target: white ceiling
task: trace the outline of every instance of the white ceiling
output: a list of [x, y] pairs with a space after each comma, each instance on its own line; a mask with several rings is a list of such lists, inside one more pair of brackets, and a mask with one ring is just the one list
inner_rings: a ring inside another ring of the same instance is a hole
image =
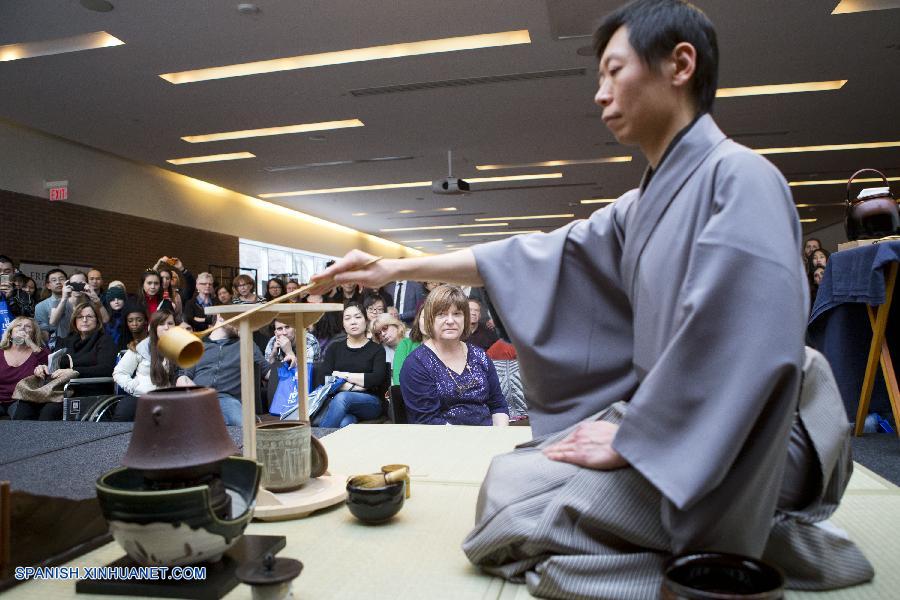
[[[378, 233], [383, 228], [470, 223], [481, 217], [573, 212], [582, 218], [598, 207], [578, 204], [579, 199], [617, 196], [637, 183], [645, 163], [633, 149], [620, 147], [603, 126], [593, 102], [596, 60], [576, 52], [588, 44], [595, 20], [620, 3], [612, 0], [258, 0], [259, 14], [239, 15], [236, 1], [194, 0], [190, 2], [115, 0], [112, 12], [90, 12], [76, 0], [0, 1], [0, 45], [58, 38], [103, 30], [126, 42], [122, 46], [0, 63], [0, 118], [255, 196], [262, 193], [435, 179], [446, 175], [448, 148], [454, 151], [454, 174], [464, 177], [562, 171], [562, 180], [473, 184], [474, 194], [442, 197], [422, 188], [284, 198], [272, 201], [397, 241], [441, 237], [444, 243], [416, 244], [440, 252], [446, 244], [479, 241], [450, 232]], [[714, 114], [724, 131], [752, 148], [900, 140], [900, 9], [830, 15], [838, 0], [696, 0], [717, 25], [721, 51], [720, 87], [843, 79], [850, 80], [840, 91], [719, 99]], [[323, 67], [179, 85], [166, 83], [158, 74], [303, 54], [518, 29], [528, 29], [532, 44]], [[900, 176], [900, 148], [769, 156], [788, 179], [845, 178], [860, 167], [875, 167]], [[324, 142], [299, 134], [198, 144], [183, 142], [181, 136], [351, 118], [361, 118], [366, 127], [321, 132]], [[357, 96], [350, 90], [424, 82], [582, 68], [584, 75]], [[842, 220], [841, 209], [842, 185], [794, 188], [796, 202], [820, 205], [799, 213], [820, 219], [806, 228], [808, 232]], [[474, 164], [594, 158], [634, 153], [631, 163], [476, 172]], [[255, 159], [175, 167], [165, 159], [239, 151], [253, 152]], [[265, 168], [387, 156], [412, 156], [405, 160], [269, 172]], [[564, 221], [511, 221], [516, 229], [553, 228]], [[435, 212], [446, 205], [458, 207], [457, 213]]]

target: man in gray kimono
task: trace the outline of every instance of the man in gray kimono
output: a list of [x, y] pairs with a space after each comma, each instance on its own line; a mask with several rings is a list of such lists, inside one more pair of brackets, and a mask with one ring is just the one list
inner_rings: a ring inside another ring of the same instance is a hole
[[[718, 53], [715, 30], [704, 14], [682, 0], [638, 0], [607, 16], [595, 37], [599, 66], [598, 104], [605, 124], [621, 143], [639, 146], [649, 165], [640, 186], [590, 217], [550, 233], [515, 237], [447, 255], [376, 263], [357, 271], [371, 256], [354, 251], [321, 275], [371, 286], [393, 279], [437, 280], [485, 286], [518, 352], [520, 368], [529, 393], [534, 443], [495, 459], [480, 493], [476, 527], [462, 546], [472, 561], [490, 572], [527, 583], [532, 594], [553, 597], [655, 597], [667, 555], [706, 549], [766, 558], [786, 570], [789, 586], [810, 589], [837, 587], [871, 579], [873, 570], [856, 547], [832, 529], [814, 525], [835, 510], [850, 474], [846, 423], [827, 367], [814, 355], [804, 358], [804, 333], [809, 300], [798, 249], [801, 231], [789, 188], [777, 169], [760, 156], [726, 138], [710, 116], [717, 85]], [[509, 273], [523, 273], [546, 284], [532, 290], [526, 303], [510, 284]], [[812, 376], [800, 402], [805, 361]], [[590, 299], [564, 311], [566, 298]]]

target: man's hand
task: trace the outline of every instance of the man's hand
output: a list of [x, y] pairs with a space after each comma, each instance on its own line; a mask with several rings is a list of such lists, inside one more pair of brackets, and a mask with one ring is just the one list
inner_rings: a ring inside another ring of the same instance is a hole
[[100, 298], [96, 291], [90, 286], [86, 285], [84, 289], [84, 292], [88, 297], [91, 302], [95, 304], [100, 304], [101, 302]]
[[364, 268], [362, 267], [376, 258], [375, 256], [358, 250], [352, 250], [330, 267], [324, 271], [311, 277], [311, 283], [321, 283], [310, 290], [310, 294], [324, 294], [336, 283], [356, 283], [369, 288], [376, 288], [397, 278], [394, 267], [395, 261], [387, 259], [380, 260]]
[[612, 444], [618, 429], [618, 425], [603, 421], [593, 421], [580, 424], [572, 433], [562, 440], [544, 449], [543, 453], [550, 459], [599, 470], [613, 470], [630, 465], [620, 454], [613, 449]]
[[67, 280], [64, 286], [62, 291], [61, 302], [67, 300], [74, 290], [71, 286]]
[[8, 296], [10, 293], [12, 289], [12, 285], [8, 282], [4, 283], [0, 283], [0, 292], [4, 296]]

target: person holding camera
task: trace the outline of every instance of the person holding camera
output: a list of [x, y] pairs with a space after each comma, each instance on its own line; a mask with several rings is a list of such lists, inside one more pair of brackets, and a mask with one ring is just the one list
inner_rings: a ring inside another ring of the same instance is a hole
[[9, 313], [5, 319], [0, 319], [0, 336], [4, 333], [6, 327], [12, 318], [21, 316], [34, 317], [34, 306], [33, 297], [22, 288], [23, 284], [28, 278], [18, 273], [14, 260], [4, 255], [0, 255], [0, 300], [5, 301]]
[[87, 283], [87, 277], [85, 273], [76, 270], [63, 285], [59, 301], [49, 314], [49, 324], [56, 327], [57, 339], [65, 338], [71, 331], [70, 325], [75, 306], [82, 303], [88, 302], [97, 309], [98, 316], [102, 319], [104, 311], [98, 295]]
[[[54, 348], [57, 337], [58, 325], [50, 323], [50, 316], [52, 312], [61, 302], [63, 289], [68, 279], [66, 272], [58, 268], [54, 268], [47, 272], [45, 288], [50, 295], [35, 306], [35, 318], [40, 328], [44, 338], [50, 348]], [[62, 318], [62, 322], [67, 323], [68, 319]]]

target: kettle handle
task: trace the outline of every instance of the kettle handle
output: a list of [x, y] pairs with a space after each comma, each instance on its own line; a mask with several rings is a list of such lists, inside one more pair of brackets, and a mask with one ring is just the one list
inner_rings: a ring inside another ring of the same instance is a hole
[[888, 181], [886, 177], [882, 172], [875, 169], [869, 168], [863, 168], [854, 173], [849, 179], [847, 185], [847, 191], [846, 200], [848, 205], [852, 204], [850, 197], [850, 186], [854, 179], [862, 173], [867, 172], [873, 172], [878, 174], [883, 180], [886, 187], [890, 187]]

